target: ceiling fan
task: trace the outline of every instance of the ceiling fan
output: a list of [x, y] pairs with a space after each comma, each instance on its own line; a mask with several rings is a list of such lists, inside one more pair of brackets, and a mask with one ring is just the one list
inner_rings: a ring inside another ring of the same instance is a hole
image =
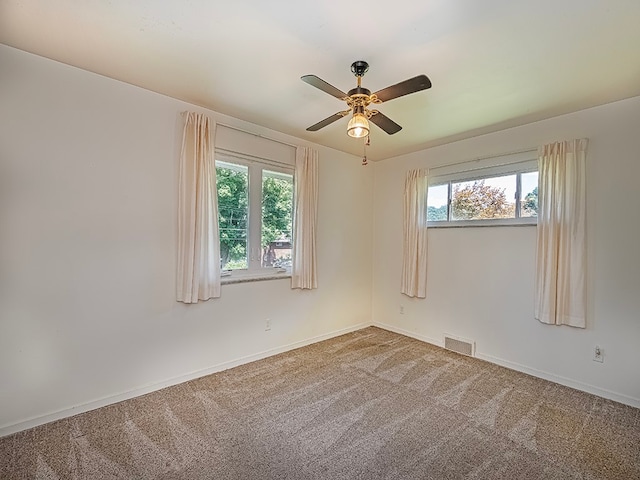
[[332, 123], [353, 112], [353, 116], [348, 123], [347, 132], [350, 137], [361, 138], [369, 134], [369, 119], [389, 135], [397, 133], [402, 127], [377, 110], [368, 108], [372, 104], [376, 105], [402, 96], [430, 88], [432, 84], [426, 75], [420, 75], [380, 90], [372, 94], [369, 90], [361, 86], [361, 79], [370, 67], [366, 61], [356, 61], [351, 66], [351, 70], [357, 78], [357, 87], [345, 93], [314, 75], [301, 76], [301, 80], [347, 103], [348, 109], [334, 114], [306, 129], [308, 131], [316, 131]]

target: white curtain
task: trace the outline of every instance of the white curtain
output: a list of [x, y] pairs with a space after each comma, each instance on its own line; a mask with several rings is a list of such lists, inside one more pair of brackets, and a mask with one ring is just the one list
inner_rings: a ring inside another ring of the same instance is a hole
[[308, 147], [297, 147], [296, 154], [295, 177], [295, 199], [293, 232], [292, 273], [291, 288], [308, 289], [317, 289], [316, 231], [317, 226], [318, 178], [318, 152]]
[[536, 278], [535, 283], [535, 318], [545, 323], [559, 325], [563, 324], [582, 328], [586, 327], [586, 161], [587, 138], [550, 144], [539, 148], [539, 177]]
[[427, 198], [428, 184], [426, 172], [421, 169], [407, 171], [406, 181], [405, 179], [403, 229], [403, 261], [402, 270], [401, 293], [411, 297], [426, 298], [427, 264]]
[[184, 112], [185, 122], [181, 155], [179, 184], [177, 300], [186, 303], [193, 303], [215, 297], [220, 297], [220, 255], [216, 177], [214, 154], [214, 134], [215, 126], [206, 115], [189, 112]]

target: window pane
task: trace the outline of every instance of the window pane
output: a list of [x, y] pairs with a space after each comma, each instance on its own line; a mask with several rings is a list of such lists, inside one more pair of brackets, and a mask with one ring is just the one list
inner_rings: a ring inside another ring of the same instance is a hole
[[451, 214], [452, 220], [469, 220], [503, 218], [515, 218], [515, 203], [516, 175], [503, 176], [455, 183], [452, 184], [452, 199]]
[[447, 221], [448, 189], [448, 184], [444, 184], [442, 185], [438, 185], [430, 186], [428, 190], [427, 203], [427, 221]]
[[262, 221], [261, 244], [261, 267], [290, 267], [292, 256], [291, 244], [292, 236], [293, 183], [293, 175], [263, 170], [262, 183]]
[[248, 167], [224, 162], [216, 162], [219, 220], [221, 268], [225, 270], [234, 269], [247, 269], [247, 259], [248, 209]]
[[521, 217], [537, 217], [538, 209], [538, 171], [521, 174]]

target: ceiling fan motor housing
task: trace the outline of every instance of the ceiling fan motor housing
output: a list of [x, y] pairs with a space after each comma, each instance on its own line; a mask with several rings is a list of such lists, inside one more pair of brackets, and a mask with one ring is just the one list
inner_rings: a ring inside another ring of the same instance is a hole
[[355, 88], [350, 90], [349, 91], [347, 95], [350, 97], [357, 96], [370, 96], [371, 94], [370, 90], [359, 86]]

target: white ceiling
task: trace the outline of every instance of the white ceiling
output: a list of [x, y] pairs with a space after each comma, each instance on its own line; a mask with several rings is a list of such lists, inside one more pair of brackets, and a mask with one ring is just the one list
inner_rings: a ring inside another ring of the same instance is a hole
[[310, 141], [360, 155], [363, 141], [346, 136], [346, 117], [315, 133], [305, 128], [345, 108], [341, 101], [299, 80], [302, 75], [315, 74], [345, 92], [357, 82], [349, 69], [353, 60], [366, 60], [371, 66], [362, 84], [373, 92], [424, 72], [432, 80], [433, 88], [381, 104], [378, 109], [405, 128], [391, 137], [372, 125], [369, 159], [381, 159], [625, 98], [640, 95], [640, 0], [437, 0], [391, 1], [371, 0], [366, 2], [287, 0], [0, 0], [0, 42], [14, 47], [142, 87]]

